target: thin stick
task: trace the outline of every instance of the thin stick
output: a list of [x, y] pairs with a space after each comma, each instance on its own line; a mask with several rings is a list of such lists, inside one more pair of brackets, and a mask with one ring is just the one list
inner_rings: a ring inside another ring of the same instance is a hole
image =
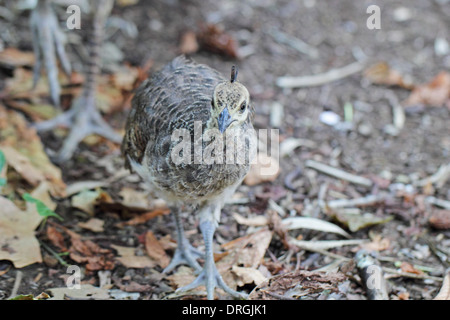
[[270, 35], [279, 43], [288, 45], [301, 53], [306, 54], [312, 58], [316, 59], [319, 55], [319, 51], [314, 47], [297, 38], [283, 32], [275, 28], [271, 28], [266, 32]]
[[389, 273], [404, 277], [406, 277], [416, 279], [427, 279], [435, 281], [439, 281], [442, 282], [444, 278], [440, 277], [430, 276], [431, 275], [424, 274], [418, 275], [420, 274], [415, 274], [406, 272], [398, 271], [398, 270], [386, 267], [382, 267], [382, 268], [385, 273]]
[[383, 202], [387, 199], [387, 195], [383, 194], [378, 194], [380, 195], [369, 195], [365, 197], [350, 199], [342, 199], [332, 200], [327, 202], [326, 205], [329, 208], [335, 209], [336, 208], [353, 207], [357, 207], [373, 205], [377, 203]]
[[316, 170], [339, 179], [345, 180], [355, 184], [361, 185], [367, 187], [371, 187], [373, 184], [371, 180], [363, 177], [358, 176], [330, 166], [317, 162], [313, 160], [309, 160], [304, 164], [308, 167]]
[[431, 184], [436, 183], [440, 185], [438, 186], [443, 186], [445, 183], [450, 177], [450, 163], [448, 163], [441, 165], [441, 166], [437, 172], [430, 176], [416, 182], [415, 185], [421, 187], [428, 185], [426, 184]]
[[450, 210], [450, 201], [445, 200], [436, 198], [437, 197], [432, 196], [428, 196], [427, 198], [426, 196], [426, 202], [430, 203], [431, 204], [441, 207], [445, 209]]
[[10, 295], [8, 299], [11, 299], [17, 296], [18, 288], [19, 290], [20, 284], [21, 282], [23, 277], [23, 273], [19, 270], [17, 270], [16, 275], [15, 281]]
[[393, 124], [395, 128], [399, 130], [399, 131], [403, 129], [405, 121], [405, 114], [404, 109], [400, 104], [395, 94], [390, 91], [389, 90], [386, 96], [390, 103], [392, 107], [393, 117]]
[[287, 76], [283, 77], [279, 77], [276, 82], [276, 85], [283, 88], [292, 88], [305, 87], [318, 86], [341, 79], [351, 75], [359, 72], [363, 70], [364, 64], [359, 62], [355, 62], [341, 68], [332, 69], [326, 72], [321, 74], [305, 76], [295, 77], [291, 77]]
[[51, 255], [57, 259], [57, 260], [61, 265], [66, 267], [70, 265], [62, 259], [58, 253], [57, 253], [53, 250], [47, 245], [43, 242], [39, 240], [38, 240], [41, 246], [48, 251]]

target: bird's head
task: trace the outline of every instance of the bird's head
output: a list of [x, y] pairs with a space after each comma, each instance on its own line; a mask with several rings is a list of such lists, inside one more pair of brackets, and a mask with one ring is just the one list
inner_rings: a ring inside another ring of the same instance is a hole
[[217, 123], [218, 128], [221, 133], [223, 133], [229, 128], [241, 126], [248, 118], [250, 111], [250, 96], [246, 87], [236, 80], [238, 72], [236, 67], [233, 65], [231, 72], [231, 80], [227, 81], [221, 82], [215, 87], [212, 100], [212, 110], [211, 114], [213, 123]]

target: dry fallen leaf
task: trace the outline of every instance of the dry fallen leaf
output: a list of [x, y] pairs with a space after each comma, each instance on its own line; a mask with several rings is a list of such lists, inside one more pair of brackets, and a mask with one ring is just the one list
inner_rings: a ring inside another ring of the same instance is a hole
[[78, 263], [85, 263], [87, 272], [91, 271], [104, 270], [111, 270], [114, 268], [115, 264], [113, 260], [114, 258], [113, 254], [110, 249], [102, 248], [97, 244], [90, 240], [83, 240], [81, 236], [75, 232], [66, 228], [63, 228], [67, 234], [69, 234], [71, 243], [71, 247], [69, 249], [71, 259]]
[[134, 281], [131, 281], [124, 283], [123, 279], [117, 279], [119, 280], [115, 281], [115, 285], [121, 290], [125, 292], [145, 292], [150, 290], [151, 286], [147, 284], [140, 284]]
[[[256, 232], [229, 242], [221, 246], [227, 251], [224, 254], [216, 255], [220, 260], [216, 262], [217, 269], [222, 276], [224, 281], [230, 288], [235, 289], [239, 286], [260, 282], [264, 277], [257, 269], [263, 258], [272, 237], [272, 232], [265, 228]], [[173, 287], [178, 288], [187, 285], [193, 281], [196, 277], [191, 268], [183, 266], [180, 266], [175, 273], [167, 277]], [[202, 286], [194, 290], [203, 293], [204, 287]]]
[[270, 278], [259, 285], [250, 293], [249, 300], [279, 300], [281, 297], [285, 299], [295, 299], [303, 296], [312, 295], [317, 295], [326, 291], [339, 292], [338, 285], [342, 282], [346, 280], [346, 276], [341, 273], [328, 272], [306, 271], [302, 270], [300, 271], [287, 273]]
[[364, 228], [375, 225], [386, 223], [390, 221], [395, 217], [392, 216], [380, 217], [368, 212], [362, 213], [356, 213], [336, 210], [336, 211], [332, 213], [333, 217], [342, 224], [346, 226], [351, 232], [355, 232]]
[[111, 298], [108, 292], [108, 289], [95, 287], [90, 284], [81, 284], [79, 289], [71, 288], [68, 287], [54, 288], [48, 290], [52, 296], [49, 300], [65, 300], [66, 298], [71, 299], [85, 299], [102, 300], [106, 300]]
[[398, 86], [407, 89], [413, 89], [414, 87], [412, 80], [401, 74], [396, 70], [392, 69], [386, 62], [380, 62], [365, 70], [364, 75], [368, 80], [375, 84], [378, 84], [392, 86]]
[[383, 239], [381, 235], [376, 235], [371, 242], [360, 245], [360, 246], [368, 251], [382, 251], [387, 250], [390, 246], [390, 241], [388, 238], [384, 238]]
[[[248, 269], [252, 269], [257, 270], [258, 266], [260, 265], [272, 238], [273, 233], [268, 228], [264, 228], [256, 232], [236, 239], [222, 245], [222, 248], [225, 249], [227, 254], [216, 263], [216, 267], [221, 274], [225, 282], [232, 288], [236, 289], [244, 284], [250, 284], [261, 278], [253, 273], [253, 277], [249, 277], [249, 273]], [[242, 268], [241, 273], [233, 271], [233, 266], [236, 266], [247, 269], [245, 273]]]
[[116, 224], [116, 227], [122, 227], [126, 225], [136, 225], [141, 224], [158, 216], [162, 215], [166, 215], [170, 213], [170, 209], [155, 209], [155, 210], [145, 213], [136, 215], [136, 217], [124, 222], [120, 222]]
[[[1, 92], [6, 99], [6, 101], [13, 99], [26, 99], [34, 102], [38, 101], [42, 104], [49, 95], [48, 81], [44, 72], [34, 88], [33, 87], [33, 71], [20, 67], [14, 69], [13, 76], [14, 77], [5, 79], [5, 86]], [[63, 73], [58, 73], [58, 81], [63, 84], [68, 82]], [[28, 106], [32, 109], [32, 103]], [[62, 93], [65, 94], [64, 90], [63, 88]], [[70, 90], [74, 90], [72, 87]]]
[[440, 107], [445, 105], [450, 106], [450, 73], [442, 71], [434, 78], [428, 83], [422, 85], [416, 86], [407, 99], [403, 104], [407, 106], [416, 105], [425, 105], [429, 106]]
[[280, 168], [278, 160], [273, 157], [267, 155], [267, 154], [261, 152], [257, 154], [257, 159], [256, 163], [252, 164], [248, 173], [244, 179], [244, 184], [251, 186], [259, 184], [265, 182], [269, 182], [273, 181], [277, 178], [280, 173]]
[[117, 71], [111, 75], [110, 74], [110, 79], [112, 86], [118, 89], [129, 91], [133, 90], [135, 86], [136, 80], [139, 75], [139, 70], [137, 67], [133, 67], [129, 65], [124, 65]]
[[103, 220], [95, 218], [92, 218], [85, 222], [79, 222], [78, 225], [79, 226], [82, 228], [87, 229], [94, 232], [103, 232], [104, 230], [104, 228], [103, 227], [105, 222]]
[[95, 212], [95, 206], [101, 202], [107, 202], [111, 201], [111, 198], [107, 192], [98, 188], [94, 190], [84, 190], [72, 197], [72, 206], [83, 211], [87, 213], [91, 216], [94, 216]]
[[148, 192], [139, 191], [134, 188], [124, 187], [118, 194], [122, 197], [121, 204], [130, 208], [143, 210], [147, 211], [152, 207], [150, 203], [150, 197]]
[[267, 280], [267, 279], [258, 269], [252, 268], [241, 267], [234, 265], [233, 265], [231, 269], [231, 271], [234, 275], [236, 279], [235, 282], [238, 287], [242, 287], [247, 284], [251, 284], [253, 283], [257, 286]]
[[[37, 262], [42, 262], [42, 258], [39, 244], [34, 234], [37, 227], [41, 222], [43, 217], [39, 215], [34, 204], [27, 203], [27, 210], [20, 210], [11, 200], [0, 196], [0, 206], [1, 210], [0, 219], [0, 260], [11, 260], [16, 268], [21, 268]], [[52, 201], [48, 195], [48, 186], [47, 182], [43, 182], [30, 194], [33, 198], [38, 199], [47, 205], [52, 211], [56, 208], [56, 204]]]
[[65, 196], [65, 190], [66, 186], [62, 178], [61, 170], [51, 162], [44, 150], [43, 146], [40, 139], [35, 130], [29, 127], [24, 117], [20, 114], [11, 110], [7, 110], [0, 104], [0, 148], [4, 153], [9, 166], [18, 172], [31, 186], [36, 187], [40, 182], [48, 181], [51, 194], [60, 197]]
[[168, 266], [170, 262], [170, 258], [168, 257], [159, 241], [151, 231], [147, 231], [146, 235], [145, 236], [145, 248], [147, 253], [151, 258], [155, 260], [160, 267], [164, 268]]
[[438, 294], [437, 295], [434, 299], [435, 300], [450, 300], [450, 271], [448, 271], [445, 277], [441, 288]]
[[195, 32], [191, 31], [187, 31], [182, 35], [180, 43], [180, 49], [179, 49], [182, 54], [191, 54], [197, 52], [199, 48], [199, 46]]
[[6, 198], [0, 196], [0, 206], [2, 209], [2, 213], [0, 216], [0, 260], [11, 260], [16, 268], [21, 268], [37, 262], [42, 262], [42, 258], [38, 241], [35, 237], [34, 231], [41, 221], [42, 219], [38, 214], [31, 216], [25, 211], [20, 210], [13, 202]]
[[237, 44], [233, 37], [225, 32], [223, 29], [216, 25], [212, 24], [207, 24], [202, 26], [200, 32], [197, 33], [197, 38], [201, 48], [206, 51], [223, 55], [228, 56], [232, 58], [238, 58]]
[[64, 241], [64, 237], [61, 232], [58, 231], [55, 227], [51, 226], [47, 226], [47, 230], [46, 231], [47, 237], [51, 242], [51, 243], [62, 251], [66, 251], [68, 250], [66, 246]]
[[[187, 266], [182, 265], [178, 267], [174, 273], [166, 277], [172, 287], [177, 288], [179, 288], [187, 285], [194, 281], [196, 277], [193, 271], [193, 269]], [[205, 286], [201, 286], [193, 290], [200, 291], [205, 291]]]
[[407, 262], [403, 261], [405, 262], [402, 262], [400, 267], [401, 271], [408, 273], [411, 273], [419, 275], [423, 275], [424, 273], [424, 272], [416, 268], [411, 264]]
[[21, 51], [16, 48], [10, 47], [0, 52], [0, 64], [9, 67], [14, 67], [33, 66], [35, 62], [35, 57], [33, 51]]
[[117, 245], [111, 245], [111, 247], [117, 251], [120, 256], [115, 258], [126, 267], [129, 268], [144, 268], [148, 267], [151, 268], [155, 266], [156, 264], [154, 260], [145, 255], [136, 256], [136, 248], [119, 246]]

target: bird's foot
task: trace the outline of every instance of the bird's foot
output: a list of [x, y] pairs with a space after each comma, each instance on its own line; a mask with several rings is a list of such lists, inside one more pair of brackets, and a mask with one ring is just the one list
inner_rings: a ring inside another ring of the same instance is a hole
[[30, 23], [32, 34], [33, 49], [36, 59], [33, 72], [33, 82], [35, 86], [41, 75], [42, 64], [46, 70], [50, 91], [51, 100], [53, 104], [59, 106], [60, 100], [60, 93], [61, 89], [58, 79], [58, 61], [59, 61], [65, 74], [70, 77], [71, 69], [71, 65], [64, 48], [64, 36], [60, 28], [54, 11], [49, 0], [39, 0], [30, 17]]
[[221, 288], [227, 293], [235, 298], [240, 299], [247, 299], [248, 295], [245, 293], [239, 292], [228, 287], [214, 264], [212, 264], [212, 267], [206, 265], [195, 280], [191, 283], [183, 287], [178, 288], [176, 291], [177, 293], [191, 290], [199, 286], [204, 285], [206, 288], [207, 294], [207, 298], [210, 300], [214, 299], [214, 288]]
[[186, 264], [190, 266], [194, 269], [196, 273], [200, 272], [202, 269], [196, 260], [198, 258], [202, 258], [205, 256], [202, 252], [191, 245], [186, 241], [183, 244], [178, 246], [172, 259], [170, 263], [163, 271], [163, 273], [168, 273], [174, 269], [179, 265], [183, 265]]
[[70, 159], [80, 142], [86, 137], [92, 134], [96, 134], [104, 137], [116, 143], [121, 143], [122, 137], [111, 128], [102, 117], [94, 105], [95, 104], [94, 99], [86, 98], [82, 95], [75, 103], [71, 110], [67, 111], [52, 119], [34, 124], [34, 126], [38, 132], [44, 132], [59, 127], [70, 128], [70, 133], [66, 138], [61, 149], [55, 159], [56, 162], [62, 162]]

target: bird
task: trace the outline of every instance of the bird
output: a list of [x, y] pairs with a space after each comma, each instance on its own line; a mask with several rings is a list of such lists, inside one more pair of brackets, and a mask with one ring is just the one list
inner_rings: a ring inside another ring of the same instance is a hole
[[[237, 80], [238, 69], [235, 65], [231, 69], [231, 78], [227, 79], [214, 69], [184, 56], [178, 56], [143, 82], [137, 90], [132, 100], [132, 106], [127, 119], [125, 133], [121, 148], [126, 167], [135, 172], [147, 182], [157, 195], [165, 200], [173, 215], [177, 234], [177, 247], [170, 263], [162, 272], [166, 273], [171, 272], [179, 265], [186, 264], [192, 267], [198, 275], [192, 283], [177, 289], [177, 292], [184, 292], [202, 285], [206, 287], [207, 299], [214, 299], [215, 288], [220, 288], [235, 298], [246, 299], [246, 293], [233, 290], [226, 284], [215, 266], [213, 254], [213, 242], [214, 234], [220, 220], [221, 211], [226, 199], [230, 198], [243, 180], [250, 168], [256, 136], [251, 122], [253, 110], [248, 89]], [[190, 205], [199, 220], [199, 227], [203, 237], [205, 250], [204, 254], [191, 245], [185, 235], [179, 209], [184, 205]], [[205, 261], [202, 268], [197, 261], [199, 257]], [[241, 143], [231, 144], [240, 138]], [[206, 135], [211, 138], [199, 139]], [[186, 143], [180, 147], [182, 139]]]
[[[62, 126], [71, 130], [53, 161], [61, 163], [71, 158], [79, 143], [86, 137], [92, 134], [100, 135], [118, 144], [122, 143], [122, 136], [116, 132], [102, 117], [96, 106], [97, 77], [100, 73], [101, 57], [101, 51], [104, 34], [105, 23], [113, 7], [113, 0], [99, 0], [94, 3], [92, 14], [92, 27], [87, 29], [91, 32], [89, 36], [89, 61], [86, 61], [86, 80], [83, 85], [83, 90], [70, 109], [49, 120], [34, 123], [33, 127], [39, 132], [44, 132]], [[59, 27], [57, 19], [50, 0], [38, 0], [30, 16], [30, 23], [32, 34], [33, 50], [36, 57], [33, 80], [35, 86], [41, 75], [41, 69], [45, 68], [49, 84], [51, 101], [55, 106], [60, 107], [60, 85], [58, 81], [58, 60], [65, 74], [70, 77], [71, 65], [64, 47], [62, 32]]]

